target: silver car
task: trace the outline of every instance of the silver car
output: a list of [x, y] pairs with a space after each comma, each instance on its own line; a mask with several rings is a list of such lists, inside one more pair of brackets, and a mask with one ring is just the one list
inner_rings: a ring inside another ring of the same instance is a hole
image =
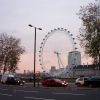
[[87, 81], [88, 77], [79, 77], [81, 78], [78, 78], [75, 80], [75, 84], [78, 86], [84, 86], [84, 83], [86, 79]]

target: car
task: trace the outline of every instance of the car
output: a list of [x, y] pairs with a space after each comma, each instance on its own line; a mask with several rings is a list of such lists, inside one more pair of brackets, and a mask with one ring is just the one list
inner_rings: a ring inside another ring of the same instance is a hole
[[79, 77], [81, 78], [77, 78], [75, 81], [75, 85], [80, 86], [84, 86], [85, 84], [84, 85], [85, 81], [90, 77]]
[[4, 74], [3, 76], [2, 74], [1, 81], [2, 84], [15, 85], [24, 85], [25, 81], [21, 80], [21, 78], [19, 77], [14, 76], [16, 75], [10, 74]]
[[9, 74], [5, 73], [7, 74], [3, 74], [1, 78], [1, 83], [6, 84], [6, 82], [9, 76], [10, 77], [16, 77], [12, 74]]
[[[25, 83], [26, 82], [19, 77], [14, 77], [11, 82], [12, 82], [13, 85], [19, 85], [23, 86]], [[8, 83], [9, 85], [9, 80]]]
[[91, 77], [85, 81], [84, 85], [90, 87], [100, 87], [100, 76], [94, 76], [92, 77]]
[[47, 79], [42, 82], [42, 85], [45, 86], [50, 87], [48, 86], [53, 87], [66, 87], [68, 84], [68, 82], [60, 80], [61, 79], [57, 79], [51, 78], [53, 79]]

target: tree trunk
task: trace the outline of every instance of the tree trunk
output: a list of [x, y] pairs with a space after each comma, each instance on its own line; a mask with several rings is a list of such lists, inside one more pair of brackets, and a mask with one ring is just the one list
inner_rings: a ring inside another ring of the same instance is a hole
[[5, 74], [6, 70], [6, 66], [4, 66], [3, 70], [3, 74]]

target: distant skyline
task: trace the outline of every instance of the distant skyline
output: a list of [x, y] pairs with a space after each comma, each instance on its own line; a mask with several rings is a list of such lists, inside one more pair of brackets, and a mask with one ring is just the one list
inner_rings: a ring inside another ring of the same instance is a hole
[[[28, 24], [31, 24], [37, 27], [41, 27], [43, 30], [41, 31], [37, 30], [37, 55], [36, 70], [41, 70], [42, 72], [38, 59], [38, 53], [40, 45], [42, 41], [45, 36], [49, 31], [59, 27], [62, 28], [68, 29], [75, 38], [79, 33], [79, 29], [82, 25], [81, 20], [80, 20], [78, 15], [77, 14], [81, 6], [85, 5], [84, 6], [88, 5], [88, 3], [92, 3], [96, 1], [94, 0], [0, 0], [0, 34], [3, 33], [7, 33], [8, 35], [12, 35], [16, 37], [21, 39], [21, 45], [25, 47], [26, 51], [21, 57], [20, 63], [18, 64], [19, 70], [19, 72], [23, 72], [25, 70], [33, 70], [33, 63], [34, 37], [34, 29], [28, 27]], [[64, 35], [62, 35], [61, 39], [59, 35], [58, 38], [56, 34], [50, 38], [46, 44], [48, 44], [47, 50], [48, 48], [49, 50], [52, 46], [52, 42], [55, 42], [56, 47], [58, 44], [58, 48], [64, 48], [63, 50], [67, 50], [65, 49], [68, 48], [66, 44], [64, 46], [64, 43], [66, 43], [67, 40], [66, 40]], [[45, 62], [49, 68], [52, 65], [57, 66], [57, 61], [56, 54], [54, 58], [55, 59], [51, 59], [53, 61], [50, 61], [50, 57], [46, 62]], [[66, 64], [67, 64], [67, 59], [65, 55], [65, 51], [64, 51], [64, 55], [62, 52], [63, 63]], [[85, 57], [82, 53], [82, 63], [85, 63]], [[78, 44], [78, 50], [83, 52], [80, 46]], [[58, 41], [59, 39], [63, 45], [59, 46]], [[51, 51], [56, 49], [52, 49], [50, 52], [53, 54], [53, 52], [54, 51]], [[54, 55], [51, 55], [51, 58], [54, 56]], [[87, 62], [90, 63], [90, 61]]]

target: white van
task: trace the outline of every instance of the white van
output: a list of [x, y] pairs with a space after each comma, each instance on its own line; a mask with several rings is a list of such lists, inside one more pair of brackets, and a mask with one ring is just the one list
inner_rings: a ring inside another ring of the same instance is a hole
[[15, 76], [12, 74], [3, 74], [1, 78], [1, 83], [6, 84], [8, 77], [10, 77], [14, 78]]
[[1, 83], [5, 84], [14, 85], [22, 85], [22, 87], [25, 83], [24, 79], [23, 81], [20, 77], [18, 77], [14, 74], [3, 74], [1, 78]]

